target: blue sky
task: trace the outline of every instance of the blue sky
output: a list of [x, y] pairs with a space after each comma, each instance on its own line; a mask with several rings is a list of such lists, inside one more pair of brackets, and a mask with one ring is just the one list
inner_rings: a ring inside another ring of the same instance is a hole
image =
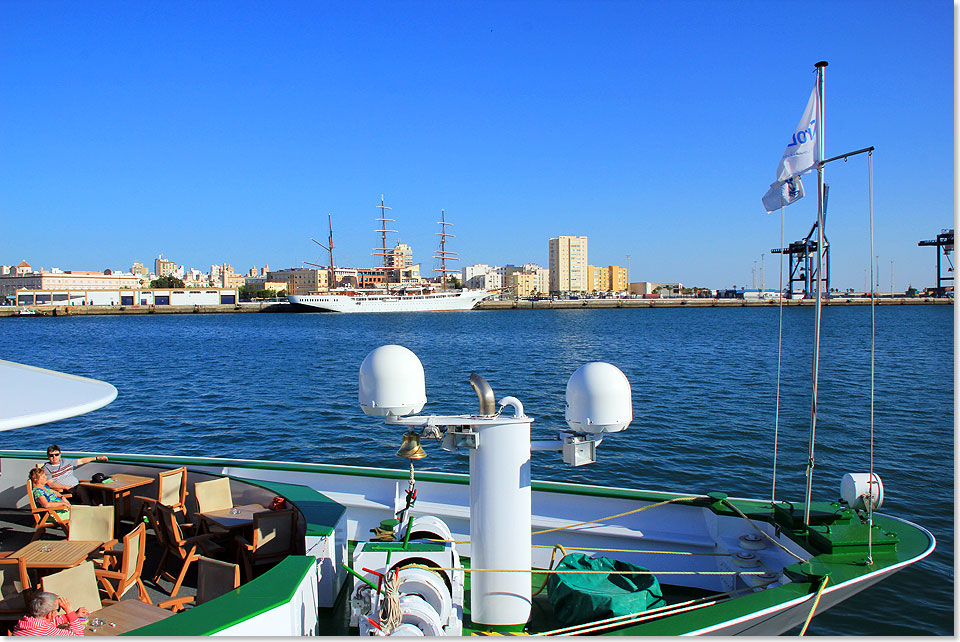
[[[371, 266], [380, 194], [425, 273], [433, 270], [440, 210], [445, 208], [463, 264], [546, 263], [549, 236], [588, 235], [591, 265], [630, 264], [630, 279], [719, 287], [752, 284], [751, 268], [765, 253], [766, 287], [776, 287], [781, 219], [764, 212], [760, 202], [814, 85], [813, 63], [827, 59], [825, 132], [827, 156], [875, 145], [876, 246], [882, 291], [890, 286], [890, 260], [894, 260], [894, 288], [935, 284], [935, 250], [916, 246], [954, 223], [953, 5], [948, 2], [530, 2], [198, 2], [132, 3], [0, 2], [0, 262], [67, 269], [128, 269], [135, 260], [150, 266], [157, 254], [193, 268], [229, 261], [239, 272], [268, 263], [273, 269], [327, 261], [311, 238], [326, 239], [327, 213], [333, 213], [337, 265]], [[834, 287], [862, 289], [869, 258], [866, 156], [827, 167]], [[815, 178], [806, 178], [807, 197], [786, 209], [786, 241], [802, 239], [816, 218]]]

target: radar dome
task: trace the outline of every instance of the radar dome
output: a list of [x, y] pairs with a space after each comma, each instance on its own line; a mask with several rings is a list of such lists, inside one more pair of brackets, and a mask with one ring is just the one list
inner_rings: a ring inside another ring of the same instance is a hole
[[362, 362], [359, 372], [359, 403], [365, 414], [377, 416], [402, 416], [420, 412], [426, 402], [424, 370], [419, 359], [411, 350], [399, 345], [385, 345], [372, 350]]
[[582, 366], [570, 377], [566, 389], [566, 409], [565, 418], [570, 428], [577, 432], [592, 433], [619, 432], [627, 428], [632, 420], [632, 396], [629, 381], [619, 368], [604, 362], [591, 362]]

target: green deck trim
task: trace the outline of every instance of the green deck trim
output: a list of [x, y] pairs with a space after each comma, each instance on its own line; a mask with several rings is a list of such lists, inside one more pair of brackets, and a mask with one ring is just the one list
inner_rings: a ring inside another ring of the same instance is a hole
[[284, 497], [296, 506], [304, 516], [306, 522], [306, 535], [324, 537], [332, 535], [334, 530], [346, 511], [346, 507], [334, 501], [315, 489], [303, 485], [266, 480], [242, 478], [230, 475], [232, 479], [252, 485], [259, 486]]
[[364, 546], [364, 552], [442, 552], [446, 549], [444, 544], [425, 542], [418, 542], [410, 543], [405, 546], [403, 542], [383, 542], [371, 541], [369, 542], [363, 542]]
[[315, 557], [289, 556], [267, 572], [227, 594], [150, 625], [121, 634], [131, 636], [209, 636], [288, 603], [297, 592], [299, 586], [316, 562]]

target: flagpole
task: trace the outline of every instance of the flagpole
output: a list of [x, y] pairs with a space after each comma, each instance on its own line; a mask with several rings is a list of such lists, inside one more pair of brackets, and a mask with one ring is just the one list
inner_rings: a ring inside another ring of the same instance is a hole
[[824, 73], [828, 62], [820, 61], [815, 64], [817, 71], [817, 114], [816, 131], [818, 186], [818, 225], [817, 268], [815, 316], [815, 334], [813, 348], [812, 375], [812, 394], [810, 428], [808, 450], [808, 459], [806, 471], [806, 487], [804, 524], [809, 527], [814, 460], [815, 437], [817, 414], [819, 356], [821, 311], [822, 262], [824, 243], [824, 192], [825, 178], [823, 161], [824, 157]]

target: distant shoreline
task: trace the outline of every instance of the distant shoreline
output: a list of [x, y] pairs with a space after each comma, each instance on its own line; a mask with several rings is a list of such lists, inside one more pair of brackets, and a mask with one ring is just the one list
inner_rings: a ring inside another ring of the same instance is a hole
[[[288, 303], [258, 302], [244, 302], [240, 304], [172, 306], [84, 306], [42, 305], [20, 307], [14, 306], [0, 306], [0, 317], [17, 317], [110, 315], [187, 314], [267, 312], [274, 313], [291, 313], [295, 311]], [[712, 307], [726, 308], [741, 307], [779, 307], [779, 300], [755, 300], [700, 298], [684, 298], [680, 299], [603, 299], [516, 301], [483, 301], [476, 307], [477, 311], [506, 310], [580, 309]], [[916, 297], [877, 298], [877, 306], [906, 305], [948, 305], [954, 303], [952, 298]], [[871, 299], [863, 297], [834, 297], [822, 299], [823, 306], [870, 306]], [[816, 303], [814, 299], [783, 299], [784, 307], [812, 306]], [[24, 315], [21, 310], [34, 311]]]

